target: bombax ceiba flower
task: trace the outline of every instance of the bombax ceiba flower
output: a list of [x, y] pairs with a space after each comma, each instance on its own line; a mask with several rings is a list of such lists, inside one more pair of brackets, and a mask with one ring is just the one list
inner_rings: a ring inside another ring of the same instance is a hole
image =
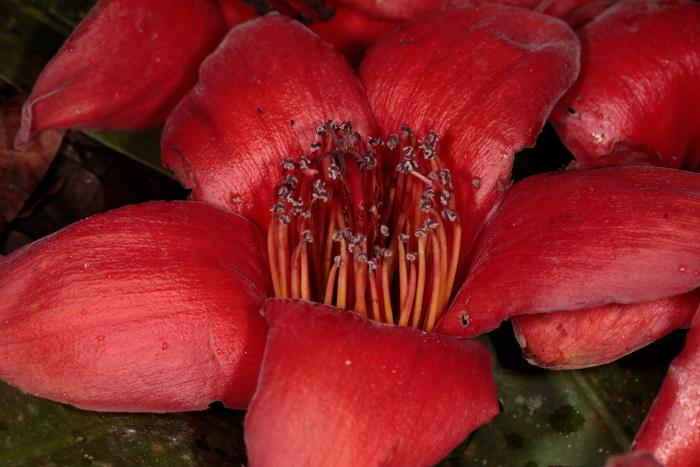
[[[94, 410], [156, 411], [201, 409], [217, 398], [232, 407], [246, 407], [256, 390], [246, 423], [246, 438], [251, 462], [433, 463], [498, 411], [487, 353], [480, 344], [424, 331], [434, 329], [474, 334], [501, 318], [484, 319], [464, 304], [474, 279], [449, 303], [472, 256], [477, 271], [484, 253], [512, 237], [527, 243], [530, 233], [546, 228], [554, 241], [569, 238], [578, 225], [618, 215], [617, 197], [641, 212], [649, 202], [631, 195], [641, 190], [661, 194], [658, 203], [697, 209], [697, 177], [668, 169], [605, 169], [533, 178], [508, 197], [471, 252], [484, 223], [506, 193], [514, 152], [532, 143], [557, 100], [573, 82], [578, 72], [578, 42], [571, 30], [558, 20], [517, 8], [486, 6], [437, 15], [404, 27], [374, 46], [360, 69], [361, 85], [341, 56], [302, 26], [273, 14], [235, 28], [201, 68], [198, 82], [170, 116], [163, 137], [163, 159], [199, 200], [235, 213], [193, 202], [153, 203], [120, 209], [82, 222], [1, 260], [2, 272], [16, 278], [0, 286], [12, 299], [0, 309], [8, 327], [2, 337], [0, 376], [27, 391]], [[526, 281], [524, 290], [534, 296], [557, 295], [560, 310], [579, 306], [568, 287], [606, 294], [590, 268], [555, 278], [558, 288], [552, 291], [552, 264], [543, 263], [541, 280]], [[571, 246], [594, 252], [618, 229], [594, 229]], [[528, 277], [527, 266], [506, 257], [493, 283]], [[600, 195], [592, 216], [586, 209], [565, 211], [569, 193], [581, 200]], [[494, 303], [518, 288], [497, 288], [484, 281], [483, 294], [500, 295], [474, 303]], [[686, 241], [685, 217], [672, 215], [667, 222]], [[47, 273], [70, 277], [57, 287], [44, 281]], [[537, 220], [523, 226], [511, 220], [527, 213]]]

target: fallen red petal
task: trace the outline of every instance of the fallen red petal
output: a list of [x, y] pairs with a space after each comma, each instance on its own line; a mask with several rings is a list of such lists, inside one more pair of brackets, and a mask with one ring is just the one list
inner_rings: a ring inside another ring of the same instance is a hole
[[181, 182], [193, 189], [192, 198], [243, 213], [265, 228], [269, 222], [274, 186], [280, 181], [282, 158], [309, 153], [309, 145], [316, 140], [315, 126], [330, 119], [341, 121], [349, 120], [361, 134], [370, 135], [374, 133], [374, 125], [361, 85], [342, 56], [300, 23], [274, 13], [233, 28], [219, 48], [201, 66], [199, 82], [172, 113], [166, 124], [162, 140], [163, 162], [174, 170]]
[[13, 220], [22, 208], [43, 177], [57, 153], [63, 139], [63, 131], [51, 130], [44, 132], [33, 141], [20, 149], [15, 150], [13, 146], [14, 137], [20, 125], [21, 103], [15, 99], [0, 103], [0, 188], [0, 231], [4, 229], [4, 224]]
[[672, 362], [661, 389], [632, 445], [632, 451], [645, 451], [650, 452], [667, 467], [695, 467], [700, 457], [700, 399], [700, 322], [696, 319], [687, 336], [684, 350]]
[[270, 327], [258, 388], [245, 421], [245, 436], [251, 465], [426, 465], [436, 463], [471, 432], [495, 416], [498, 408], [488, 352], [480, 343], [420, 332], [410, 328], [389, 326], [366, 320], [351, 312], [308, 302], [272, 300], [266, 304], [264, 313]]
[[179, 3], [176, 9], [169, 0], [101, 0], [81, 23], [41, 73], [23, 110], [22, 127], [16, 138], [17, 145], [26, 142], [36, 131], [53, 128], [88, 128], [93, 129], [138, 128], [161, 125], [178, 100], [195, 84], [199, 63], [216, 45], [225, 32], [220, 10], [214, 1], [188, 0]]
[[616, 143], [644, 144], [657, 150], [667, 166], [691, 169], [700, 168], [700, 115], [696, 110], [700, 105], [700, 6], [697, 2], [668, 0], [636, 0], [619, 3], [578, 31], [582, 44], [582, 70], [579, 79], [554, 110], [551, 119], [561, 138], [578, 160], [593, 159], [609, 152]]
[[625, 305], [609, 304], [590, 309], [561, 311], [544, 314], [514, 316], [512, 320], [514, 331], [525, 357], [531, 364], [552, 369], [575, 369], [607, 364], [657, 340], [676, 329], [688, 327], [700, 302], [700, 289], [687, 293], [650, 302]]
[[221, 399], [228, 407], [245, 408], [254, 391], [265, 341], [266, 325], [258, 310], [269, 292], [265, 240], [258, 228], [241, 217], [202, 204], [186, 202], [156, 202], [123, 208], [82, 221], [0, 259], [0, 274], [4, 279], [0, 284], [0, 379], [32, 394], [96, 411], [159, 412], [205, 409], [210, 402]]
[[401, 124], [406, 123], [419, 135], [434, 129], [441, 138], [438, 148], [441, 159], [452, 172], [455, 188], [461, 197], [458, 207], [461, 217], [463, 245], [470, 243], [490, 210], [500, 201], [510, 183], [510, 173], [515, 152], [533, 144], [553, 106], [573, 82], [578, 72], [579, 45], [575, 34], [560, 20], [524, 9], [497, 5], [487, 5], [433, 15], [401, 28], [372, 46], [360, 71], [373, 112], [384, 135], [398, 131]]
[[591, 308], [611, 303], [640, 303], [687, 292], [700, 286], [700, 245], [697, 241], [700, 230], [697, 220], [700, 216], [700, 175], [666, 168], [646, 167], [614, 167], [601, 169], [572, 171], [528, 177], [514, 186], [483, 232], [474, 254], [474, 261], [467, 280], [438, 326], [441, 331], [453, 334], [472, 336], [494, 329], [503, 319], [520, 314]]

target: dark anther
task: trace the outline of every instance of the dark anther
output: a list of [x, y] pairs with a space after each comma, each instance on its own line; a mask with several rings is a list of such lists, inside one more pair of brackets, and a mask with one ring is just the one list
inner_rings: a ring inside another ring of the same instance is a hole
[[282, 166], [284, 170], [293, 170], [295, 169], [295, 165], [293, 160], [289, 157], [285, 157], [282, 161]]
[[403, 139], [407, 139], [411, 137], [413, 133], [412, 132], [412, 131], [408, 125], [404, 123], [400, 127]]
[[374, 147], [378, 146], [382, 144], [382, 142], [381, 138], [375, 137], [370, 137], [368, 141], [370, 145]]
[[388, 138], [386, 144], [387, 147], [391, 150], [393, 150], [397, 148], [400, 142], [399, 136], [395, 134], [391, 134]]
[[326, 134], [326, 125], [324, 124], [320, 124], [316, 126], [315, 130], [317, 135], [321, 136], [325, 136]]
[[468, 313], [467, 310], [463, 310], [460, 314], [459, 316], [461, 323], [464, 327], [468, 327], [470, 323], [470, 318]]

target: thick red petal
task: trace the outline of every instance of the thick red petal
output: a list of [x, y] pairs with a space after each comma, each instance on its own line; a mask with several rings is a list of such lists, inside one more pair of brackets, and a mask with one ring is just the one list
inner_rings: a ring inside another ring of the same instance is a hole
[[306, 302], [271, 300], [266, 305], [264, 313], [270, 328], [259, 384], [245, 422], [245, 432], [248, 455], [252, 465], [384, 465], [388, 466], [425, 465], [436, 463], [471, 432], [495, 416], [498, 408], [488, 351], [480, 343], [420, 332], [410, 328], [389, 326], [370, 321], [348, 311]]
[[696, 467], [700, 458], [700, 402], [700, 322], [696, 319], [687, 336], [685, 347], [679, 356], [674, 359], [667, 374], [660, 392], [653, 404], [647, 417], [636, 437], [631, 449], [635, 451], [647, 451], [653, 453], [656, 458], [668, 467]]
[[394, 0], [390, 1], [382, 0], [339, 0], [340, 3], [359, 10], [376, 17], [397, 20], [406, 20], [419, 18], [436, 11], [455, 9], [488, 3], [518, 6], [523, 8], [536, 9], [541, 8], [548, 3], [548, 0]]
[[378, 0], [340, 0], [337, 2], [375, 17], [396, 20], [407, 20], [426, 15], [426, 14], [443, 9], [447, 6], [449, 0], [394, 0], [390, 1]]
[[329, 21], [312, 23], [311, 28], [322, 38], [344, 54], [352, 64], [358, 65], [362, 60], [368, 47], [381, 37], [395, 29], [400, 23], [396, 21], [383, 20], [371, 17], [357, 10], [340, 6], [335, 8], [335, 16]]
[[697, 2], [669, 0], [637, 0], [622, 2], [612, 7], [594, 21], [579, 30], [582, 46], [582, 71], [578, 81], [556, 107], [552, 115], [552, 121], [563, 141], [579, 160], [592, 159], [610, 152], [617, 142], [644, 144], [655, 149], [669, 166], [694, 169], [700, 167], [700, 96], [700, 6]]
[[578, 28], [593, 20], [597, 16], [619, 0], [552, 0], [543, 11], [546, 14], [558, 17], [567, 22], [573, 28]]
[[123, 208], [78, 223], [0, 260], [0, 324], [0, 378], [26, 392], [86, 409], [103, 411], [158, 412], [205, 409], [211, 401], [220, 400], [230, 407], [245, 408], [254, 392], [266, 336], [266, 325], [258, 310], [269, 292], [265, 240], [258, 228], [244, 218], [201, 204], [157, 202]]
[[195, 83], [199, 64], [216, 45], [225, 31], [219, 8], [213, 0], [186, 0], [178, 3], [176, 9], [170, 0], [100, 0], [41, 73], [23, 110], [22, 126], [15, 143], [20, 144], [28, 140], [35, 131], [53, 128], [137, 128], [160, 125], [177, 102]]
[[239, 0], [217, 0], [222, 11], [227, 28], [230, 28], [258, 16], [253, 6], [247, 2]]
[[244, 214], [267, 228], [274, 187], [279, 181], [283, 156], [308, 154], [310, 144], [316, 140], [315, 126], [330, 119], [341, 121], [350, 120], [354, 128], [364, 135], [374, 134], [374, 124], [360, 84], [341, 55], [300, 23], [274, 13], [233, 28], [219, 48], [202, 65], [198, 83], [173, 112], [167, 121], [162, 140], [163, 162], [174, 170], [181, 182], [193, 189], [191, 197]]
[[700, 289], [686, 294], [669, 297], [654, 301], [627, 305], [611, 304], [584, 310], [561, 311], [544, 314], [514, 316], [512, 320], [514, 331], [525, 357], [531, 364], [552, 369], [569, 369], [582, 368], [606, 364], [649, 344], [676, 329], [689, 326], [700, 301]]
[[501, 207], [484, 230], [474, 254], [474, 262], [464, 285], [438, 326], [441, 331], [453, 334], [472, 336], [494, 329], [504, 319], [519, 314], [590, 308], [612, 303], [640, 303], [687, 292], [700, 286], [700, 245], [697, 240], [700, 233], [700, 175], [671, 169], [651, 167], [614, 167], [592, 170], [582, 170], [540, 175], [526, 178], [511, 189]]
[[434, 129], [440, 136], [439, 155], [452, 171], [462, 222], [464, 245], [469, 244], [489, 211], [502, 197], [508, 185], [515, 152], [533, 144], [553, 106], [575, 79], [578, 72], [579, 45], [574, 33], [561, 21], [529, 10], [497, 5], [486, 5], [434, 15], [400, 29], [372, 47], [360, 71], [375, 117], [383, 133], [396, 132], [402, 123], [406, 123], [420, 135]]

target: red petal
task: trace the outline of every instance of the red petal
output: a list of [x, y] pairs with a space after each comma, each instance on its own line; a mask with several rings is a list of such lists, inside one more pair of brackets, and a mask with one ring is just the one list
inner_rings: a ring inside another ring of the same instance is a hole
[[582, 368], [606, 364], [653, 342], [676, 329], [689, 326], [700, 301], [700, 289], [691, 292], [650, 302], [626, 305], [612, 304], [584, 310], [561, 311], [544, 314], [514, 316], [512, 322], [515, 334], [527, 360], [534, 365], [556, 369], [567, 369]]
[[246, 407], [254, 391], [267, 328], [258, 310], [269, 291], [265, 242], [259, 229], [240, 217], [202, 204], [156, 202], [119, 209], [73, 225], [0, 260], [0, 275], [5, 278], [0, 284], [0, 323], [0, 378], [32, 394], [96, 411], [161, 412], [205, 409], [210, 401], [221, 400], [229, 407]]
[[322, 305], [294, 301], [270, 300], [264, 309], [270, 329], [258, 388], [244, 424], [249, 459], [253, 465], [423, 465], [436, 463], [470, 433], [496, 415], [498, 408], [488, 352], [481, 343], [420, 332], [410, 328], [389, 326], [366, 320], [351, 312]]
[[385, 35], [397, 27], [401, 23], [393, 21], [383, 20], [370, 17], [359, 11], [340, 6], [335, 8], [335, 16], [329, 21], [313, 23], [310, 28], [322, 37], [326, 41], [340, 51], [354, 64], [359, 64], [362, 60], [368, 47], [374, 43], [377, 39]]
[[613, 456], [608, 459], [604, 467], [665, 467], [657, 461], [652, 454], [645, 452], [635, 452], [622, 455]]
[[700, 322], [696, 319], [686, 339], [685, 347], [679, 356], [674, 359], [667, 374], [660, 392], [653, 404], [647, 417], [636, 437], [632, 447], [632, 451], [647, 451], [653, 453], [656, 458], [668, 467], [695, 467], [700, 457], [700, 407]]
[[355, 8], [375, 17], [396, 20], [408, 20], [422, 17], [432, 12], [451, 9], [491, 3], [517, 6], [532, 9], [538, 8], [547, 3], [547, 0], [433, 0], [394, 0], [390, 1], [382, 0], [339, 0], [339, 3]]
[[499, 210], [486, 227], [476, 248], [473, 265], [467, 280], [439, 325], [445, 333], [473, 336], [495, 328], [502, 320], [514, 315], [596, 307], [609, 303], [639, 303], [687, 292], [700, 286], [700, 246], [698, 242], [700, 210], [700, 175], [671, 169], [651, 167], [615, 167], [602, 169], [546, 174], [527, 178], [513, 187]]
[[17, 136], [17, 145], [27, 141], [35, 131], [53, 128], [137, 128], [160, 125], [173, 107], [196, 80], [198, 66], [203, 58], [215, 47], [225, 30], [218, 6], [213, 1], [187, 0], [180, 2], [175, 9], [170, 0], [101, 0], [90, 12], [42, 72], [23, 110], [22, 128]]
[[222, 11], [227, 28], [230, 28], [258, 16], [254, 8], [249, 2], [238, 0], [218, 0], [218, 2]]
[[501, 198], [509, 183], [514, 152], [533, 144], [553, 106], [574, 80], [578, 72], [578, 42], [574, 33], [559, 20], [523, 9], [496, 5], [485, 6], [437, 14], [401, 29], [376, 44], [361, 67], [361, 76], [366, 86], [369, 100], [378, 123], [385, 134], [397, 131], [401, 123], [406, 123], [420, 135], [434, 129], [441, 137], [439, 148], [442, 159], [452, 171], [457, 191], [464, 194], [460, 207], [464, 244], [470, 242], [489, 211]]
[[380, 0], [340, 0], [337, 2], [370, 15], [379, 18], [384, 18], [394, 20], [406, 20], [426, 15], [431, 12], [443, 9], [446, 3], [446, 0], [394, 0], [390, 1]]
[[[579, 31], [582, 44], [582, 72], [579, 80], [557, 106], [552, 115], [552, 121], [563, 141], [579, 160], [595, 158], [609, 152], [617, 142], [641, 143], [656, 149], [670, 167], [700, 168], [700, 114], [696, 110], [700, 105], [700, 6], [697, 2], [636, 0], [618, 3]], [[620, 51], [635, 51], [628, 54]]]
[[301, 24], [277, 14], [268, 14], [231, 30], [219, 48], [202, 64], [199, 82], [172, 113], [166, 124], [162, 140], [163, 160], [186, 186], [193, 188], [192, 197], [242, 213], [267, 228], [274, 187], [279, 181], [282, 157], [308, 153], [310, 144], [316, 140], [315, 126], [330, 119], [340, 121], [349, 120], [360, 133], [367, 135], [374, 133], [372, 118], [360, 84], [341, 55]]

